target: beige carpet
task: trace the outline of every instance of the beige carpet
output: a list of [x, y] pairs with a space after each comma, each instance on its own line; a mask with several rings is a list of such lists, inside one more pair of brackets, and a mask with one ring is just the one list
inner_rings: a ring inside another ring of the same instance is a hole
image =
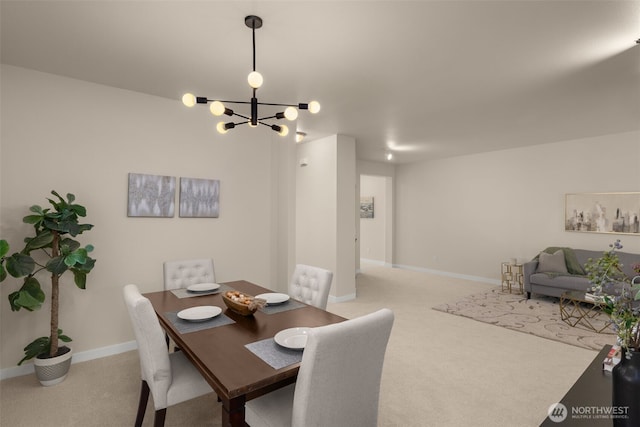
[[[379, 427], [456, 427], [483, 426], [537, 427], [546, 417], [548, 406], [559, 401], [593, 359], [597, 352], [433, 310], [432, 307], [492, 289], [493, 285], [400, 269], [363, 265], [363, 272], [357, 276], [357, 300], [328, 305], [329, 311], [351, 318], [385, 307], [391, 308], [396, 316], [385, 359], [379, 406]], [[0, 381], [0, 427], [131, 427], [135, 418], [140, 379], [137, 350], [115, 356], [74, 364], [67, 379], [56, 387], [42, 388], [32, 374]], [[220, 405], [212, 395], [169, 408], [166, 426], [208, 427], [220, 425]], [[153, 407], [150, 401], [144, 426], [152, 425]]]
[[[501, 291], [501, 286], [487, 291], [470, 295], [454, 302], [433, 307], [433, 309], [533, 335], [589, 349], [600, 350], [604, 344], [615, 344], [615, 335], [609, 326], [601, 333], [594, 332], [579, 324], [573, 327], [561, 320], [558, 298], [542, 296], [535, 296], [528, 300], [523, 295], [506, 293]], [[600, 311], [593, 311], [594, 317], [587, 320], [599, 331], [608, 324], [608, 316]]]

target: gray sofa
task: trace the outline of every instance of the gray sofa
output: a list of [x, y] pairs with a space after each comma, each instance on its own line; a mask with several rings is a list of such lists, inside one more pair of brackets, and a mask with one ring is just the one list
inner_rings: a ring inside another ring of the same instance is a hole
[[[577, 274], [551, 274], [537, 271], [538, 267], [538, 258], [528, 262], [523, 265], [523, 275], [524, 289], [527, 294], [527, 299], [531, 298], [531, 294], [546, 295], [556, 297], [560, 297], [565, 291], [586, 291], [591, 285], [585, 275]], [[631, 268], [633, 264], [640, 263], [640, 254], [636, 254], [621, 252], [617, 252], [621, 263], [623, 264], [623, 272], [629, 277], [633, 278], [636, 274]], [[589, 258], [597, 259], [603, 255], [604, 251], [597, 251], [578, 249], [571, 250], [575, 256], [574, 264], [576, 260], [582, 268]], [[571, 262], [567, 258], [567, 263]]]

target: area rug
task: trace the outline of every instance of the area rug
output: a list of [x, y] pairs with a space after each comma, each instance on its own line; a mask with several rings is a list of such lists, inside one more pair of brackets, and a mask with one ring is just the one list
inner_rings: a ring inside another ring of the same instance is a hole
[[[539, 296], [535, 296], [528, 300], [525, 295], [502, 292], [500, 286], [485, 292], [470, 295], [458, 301], [433, 307], [433, 309], [490, 324], [588, 349], [600, 350], [604, 344], [615, 344], [615, 335], [609, 327], [601, 333], [593, 332], [579, 325], [573, 327], [561, 320], [558, 298]], [[598, 312], [596, 316], [589, 320], [594, 327], [603, 326], [608, 320], [608, 316], [602, 312]]]

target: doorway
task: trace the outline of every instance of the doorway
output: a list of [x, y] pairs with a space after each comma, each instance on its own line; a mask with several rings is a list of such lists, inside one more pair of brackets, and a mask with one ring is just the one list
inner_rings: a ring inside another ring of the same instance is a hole
[[392, 177], [373, 175], [360, 175], [360, 198], [359, 233], [359, 245], [360, 263], [365, 262], [389, 266], [393, 266], [393, 184]]

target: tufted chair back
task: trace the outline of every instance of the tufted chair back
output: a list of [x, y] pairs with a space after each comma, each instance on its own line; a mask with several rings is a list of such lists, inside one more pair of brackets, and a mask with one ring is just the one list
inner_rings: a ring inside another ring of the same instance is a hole
[[300, 264], [297, 264], [290, 283], [288, 292], [291, 297], [305, 303], [322, 309], [326, 309], [329, 292], [332, 282], [333, 273], [331, 271], [317, 267]]
[[191, 285], [201, 283], [215, 283], [214, 265], [212, 259], [208, 258], [206, 259], [196, 259], [173, 261], [166, 261], [163, 266], [164, 278], [164, 286], [165, 290], [185, 288]]
[[123, 288], [124, 301], [129, 313], [137, 343], [141, 369], [142, 380], [138, 410], [134, 427], [141, 427], [143, 422], [147, 406], [149, 394], [151, 392], [155, 409], [154, 426], [163, 426], [167, 407], [181, 403], [212, 392], [213, 390], [192, 363], [182, 352], [169, 353], [166, 344], [160, 323], [151, 302], [141, 294], [137, 286], [131, 283]]
[[123, 288], [125, 302], [130, 316], [137, 343], [141, 367], [142, 380], [147, 382], [152, 392], [156, 409], [167, 407], [167, 393], [172, 382], [172, 373], [170, 360], [162, 329], [155, 312], [149, 300], [141, 295], [136, 285], [130, 284]]
[[253, 427], [323, 427], [327, 426], [374, 427], [378, 425], [378, 412], [381, 378], [385, 354], [394, 320], [394, 313], [386, 308], [357, 318], [325, 326], [311, 328], [304, 351], [296, 383], [246, 402], [246, 420]]

